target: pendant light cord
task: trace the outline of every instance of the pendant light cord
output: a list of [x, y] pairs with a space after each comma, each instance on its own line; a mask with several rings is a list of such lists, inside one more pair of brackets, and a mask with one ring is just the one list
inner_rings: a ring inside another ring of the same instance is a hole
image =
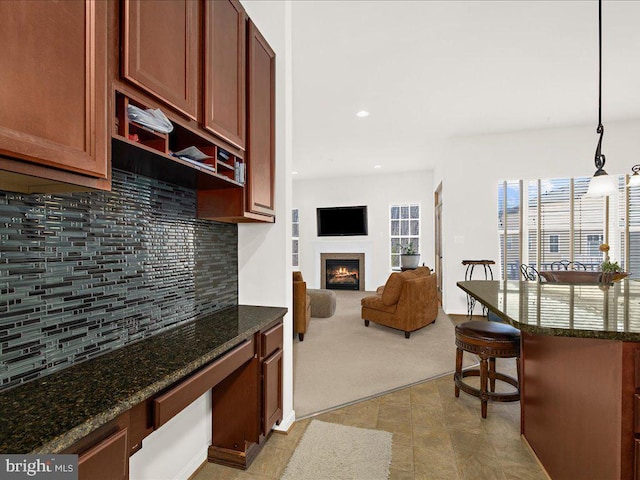
[[605, 155], [601, 153], [601, 149], [604, 132], [604, 127], [602, 124], [602, 117], [601, 113], [602, 107], [602, 0], [599, 0], [598, 24], [599, 24], [598, 34], [599, 42], [599, 87], [598, 110], [598, 126], [596, 131], [600, 135], [595, 154], [594, 162], [597, 169], [596, 176], [600, 172], [604, 172], [603, 168], [606, 160]]
[[599, 14], [598, 18], [599, 29], [598, 33], [599, 41], [599, 97], [598, 103], [599, 113], [598, 121], [599, 129], [602, 125], [601, 115], [602, 101], [602, 0], [599, 0]]

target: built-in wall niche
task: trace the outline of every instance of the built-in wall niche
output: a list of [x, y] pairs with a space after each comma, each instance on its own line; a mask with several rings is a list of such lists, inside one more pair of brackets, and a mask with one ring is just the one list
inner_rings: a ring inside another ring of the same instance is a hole
[[[218, 145], [213, 139], [185, 126], [174, 119], [169, 109], [165, 108], [160, 109], [172, 123], [174, 129], [169, 133], [161, 133], [130, 119], [128, 115], [128, 109], [130, 105], [142, 110], [160, 108], [147, 100], [137, 97], [135, 93], [115, 90], [115, 110], [113, 134], [114, 142], [114, 151], [113, 162], [116, 167], [136, 173], [185, 186], [200, 189], [214, 189], [241, 188], [245, 183], [245, 166], [242, 152]], [[176, 155], [182, 151], [193, 146], [209, 158], [196, 160], [186, 155]]]

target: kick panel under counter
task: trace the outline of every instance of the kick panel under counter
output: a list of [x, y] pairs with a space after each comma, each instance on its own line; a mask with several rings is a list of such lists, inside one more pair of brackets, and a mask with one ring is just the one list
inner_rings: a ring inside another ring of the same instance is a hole
[[[233, 306], [93, 359], [0, 393], [0, 453], [78, 453], [88, 466], [111, 465], [118, 471], [117, 478], [128, 478], [128, 457], [144, 447], [143, 439], [165, 423], [198, 396], [212, 388], [215, 396], [218, 387], [228, 381], [234, 382], [242, 388], [228, 390], [228, 396], [242, 399], [241, 408], [236, 404], [235, 417], [243, 420], [245, 425], [255, 425], [255, 432], [246, 429], [238, 434], [229, 423], [218, 433], [242, 437], [242, 448], [260, 449], [264, 435], [260, 435], [261, 410], [264, 393], [260, 374], [246, 383], [236, 383], [252, 365], [262, 366], [262, 344], [277, 345], [273, 355], [281, 354], [282, 338], [282, 320], [288, 309], [279, 307]], [[266, 342], [262, 336], [266, 332], [280, 332], [280, 342], [271, 334]]]

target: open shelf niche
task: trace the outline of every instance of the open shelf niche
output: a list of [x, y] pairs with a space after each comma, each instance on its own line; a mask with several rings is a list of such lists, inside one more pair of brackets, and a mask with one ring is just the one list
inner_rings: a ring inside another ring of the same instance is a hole
[[[212, 138], [186, 127], [171, 117], [171, 113], [163, 110], [174, 126], [173, 131], [167, 134], [158, 132], [130, 120], [127, 113], [128, 105], [133, 105], [144, 110], [158, 107], [115, 89], [115, 113], [113, 135], [114, 166], [140, 174], [198, 189], [212, 189], [243, 188], [245, 181], [244, 175], [245, 167], [243, 158], [235, 153], [215, 143]], [[209, 157], [200, 162], [175, 156], [172, 153], [193, 146]]]

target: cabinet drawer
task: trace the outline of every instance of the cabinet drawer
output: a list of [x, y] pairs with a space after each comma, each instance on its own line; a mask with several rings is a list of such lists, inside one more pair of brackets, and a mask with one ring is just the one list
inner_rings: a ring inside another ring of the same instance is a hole
[[128, 460], [129, 456], [128, 447], [128, 430], [125, 428], [110, 436], [79, 456], [78, 463], [78, 478], [81, 480], [123, 480], [128, 478]]
[[262, 334], [262, 345], [261, 358], [265, 358], [272, 354], [275, 351], [283, 346], [283, 324], [281, 321], [279, 324], [271, 328]]
[[162, 395], [154, 399], [154, 428], [158, 428], [167, 422], [196, 399], [219, 383], [254, 356], [254, 345], [252, 340], [247, 340], [224, 355], [220, 358], [180, 383]]

